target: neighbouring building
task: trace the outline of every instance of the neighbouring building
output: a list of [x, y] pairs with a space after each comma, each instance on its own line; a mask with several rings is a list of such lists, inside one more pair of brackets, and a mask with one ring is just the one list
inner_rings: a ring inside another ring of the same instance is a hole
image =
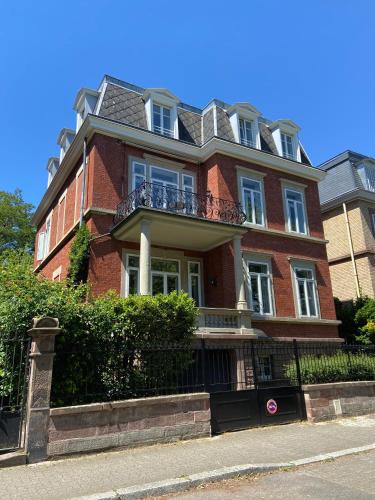
[[333, 291], [333, 295], [344, 301], [350, 300], [363, 295], [375, 297], [375, 159], [350, 151], [345, 151], [322, 164], [320, 168], [326, 172], [326, 177], [320, 182], [319, 187], [322, 217], [325, 235], [328, 240], [327, 249]]
[[312, 165], [298, 138], [299, 127], [292, 120], [269, 121], [250, 103], [227, 104], [215, 98], [203, 109], [183, 103], [171, 91], [161, 88], [142, 88], [105, 75], [98, 90], [82, 88], [75, 99], [76, 130], [63, 128], [59, 136], [60, 156], [48, 160], [48, 188], [34, 216], [38, 230], [36, 238], [35, 270], [56, 281], [67, 276], [69, 249], [82, 216], [92, 233], [89, 279], [96, 295], [115, 288], [121, 295], [168, 293], [173, 290], [185, 290], [194, 298], [201, 311], [198, 335], [222, 340], [255, 338], [263, 335], [280, 339], [332, 339], [338, 337], [338, 324], [336, 320], [319, 202], [318, 183], [326, 174]]

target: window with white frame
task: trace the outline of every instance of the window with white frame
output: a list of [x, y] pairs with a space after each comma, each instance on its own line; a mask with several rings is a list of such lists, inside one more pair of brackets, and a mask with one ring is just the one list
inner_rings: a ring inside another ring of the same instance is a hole
[[131, 295], [135, 295], [139, 294], [139, 255], [127, 255], [126, 270], [126, 294], [127, 296]]
[[304, 196], [302, 192], [288, 188], [285, 188], [285, 199], [288, 230], [296, 233], [307, 234], [307, 225], [306, 221]]
[[65, 224], [65, 220], [66, 198], [66, 190], [65, 192], [61, 197], [59, 200], [58, 205], [57, 227], [56, 236], [56, 243], [58, 243], [62, 238], [64, 234]]
[[295, 266], [293, 270], [294, 274], [296, 288], [298, 311], [300, 317], [318, 317], [318, 303], [316, 282], [314, 270], [312, 268], [300, 266]]
[[246, 177], [241, 177], [241, 183], [242, 201], [243, 207], [247, 216], [247, 221], [253, 224], [264, 225], [264, 218], [263, 195], [262, 185], [261, 181], [260, 181]]
[[363, 184], [364, 188], [365, 189], [370, 191], [375, 192], [375, 168], [373, 164], [369, 165], [370, 164], [361, 164], [357, 167], [357, 171]]
[[296, 157], [294, 149], [294, 139], [291, 135], [281, 132], [282, 153], [285, 158], [292, 159], [294, 160]]
[[180, 280], [179, 261], [156, 258], [151, 258], [151, 281], [152, 295], [160, 294], [168, 294], [176, 290], [176, 291], [180, 290]]
[[150, 200], [152, 208], [156, 208], [182, 211], [186, 213], [194, 213], [194, 176], [187, 173], [181, 173], [175, 170], [133, 160], [132, 163], [132, 174], [131, 189], [136, 190], [146, 181], [151, 183]]
[[272, 380], [273, 376], [272, 361], [272, 356], [268, 356], [264, 355], [265, 356], [260, 356], [257, 358], [258, 370], [257, 376], [258, 380], [264, 382]]
[[239, 118], [240, 143], [247, 146], [255, 147], [256, 145], [254, 129], [252, 121], [246, 120]]
[[37, 260], [42, 260], [47, 256], [49, 252], [50, 242], [51, 228], [52, 218], [52, 214], [51, 214], [46, 218], [45, 230], [39, 233], [38, 239], [37, 254]]
[[171, 124], [171, 109], [167, 107], [154, 103], [152, 107], [153, 117], [153, 131], [162, 135], [165, 135], [169, 137], [173, 137], [173, 130]]
[[197, 306], [201, 306], [201, 286], [200, 288], [201, 281], [200, 266], [200, 262], [188, 262], [188, 282], [189, 294], [194, 300]]
[[272, 315], [272, 302], [271, 279], [269, 268], [269, 264], [265, 262], [248, 261], [249, 285], [250, 309], [255, 313], [263, 315]]

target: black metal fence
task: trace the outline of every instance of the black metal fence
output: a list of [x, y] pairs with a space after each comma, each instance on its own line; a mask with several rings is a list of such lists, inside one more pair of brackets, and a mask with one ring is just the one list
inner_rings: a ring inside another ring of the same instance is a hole
[[211, 393], [256, 388], [299, 387], [303, 384], [359, 380], [375, 380], [375, 346], [349, 346], [336, 343], [318, 342], [314, 343], [292, 342], [280, 342], [279, 341], [252, 341], [241, 344], [214, 345], [204, 341], [193, 346], [165, 345], [153, 346], [111, 347], [99, 350], [58, 351], [55, 360], [52, 390], [52, 405], [56, 406], [162, 395], [207, 391]]
[[26, 399], [26, 395], [28, 372], [28, 356], [30, 345], [30, 339], [14, 338], [16, 339], [0, 339], [0, 451], [17, 448], [21, 446], [22, 434], [22, 426]]
[[172, 186], [174, 185], [164, 186], [157, 183], [142, 182], [140, 186], [131, 193], [118, 205], [116, 214], [113, 221], [115, 225], [122, 221], [136, 209], [140, 207], [145, 207], [200, 218], [220, 221], [235, 224], [243, 224], [246, 219], [246, 215], [243, 211], [239, 203], [215, 197], [209, 192], [203, 195], [198, 194], [191, 191], [178, 189]]

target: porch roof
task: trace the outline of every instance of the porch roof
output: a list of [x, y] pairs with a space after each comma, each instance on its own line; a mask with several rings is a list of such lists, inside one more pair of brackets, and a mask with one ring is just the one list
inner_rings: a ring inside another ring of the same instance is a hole
[[111, 232], [112, 236], [119, 240], [134, 242], [139, 242], [140, 237], [141, 223], [143, 219], [150, 221], [151, 225], [151, 238], [152, 244], [175, 248], [181, 248], [189, 250], [208, 251], [231, 240], [236, 236], [243, 236], [248, 230], [242, 226], [213, 219], [202, 219], [186, 214], [175, 214], [148, 207], [138, 207], [124, 219], [115, 225]]

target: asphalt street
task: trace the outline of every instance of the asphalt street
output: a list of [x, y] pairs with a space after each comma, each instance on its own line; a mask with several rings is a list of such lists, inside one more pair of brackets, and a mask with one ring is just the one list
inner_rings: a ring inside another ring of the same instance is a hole
[[290, 500], [307, 498], [313, 500], [333, 500], [337, 499], [344, 500], [375, 499], [375, 450], [361, 454], [353, 455], [322, 463], [306, 466], [290, 471], [282, 471], [255, 477], [249, 477], [210, 484], [182, 494], [162, 497], [166, 499], [187, 500], [213, 499], [218, 500], [223, 499], [277, 499], [284, 498]]

